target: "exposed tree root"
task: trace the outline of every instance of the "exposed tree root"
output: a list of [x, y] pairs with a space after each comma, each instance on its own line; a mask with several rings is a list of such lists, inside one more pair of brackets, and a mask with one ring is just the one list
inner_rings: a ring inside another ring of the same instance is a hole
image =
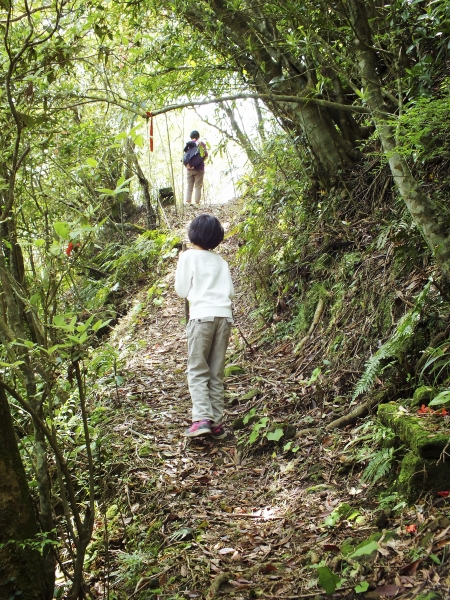
[[208, 592], [207, 597], [208, 600], [215, 598], [219, 590], [220, 586], [228, 582], [232, 578], [232, 574], [228, 572], [224, 572], [217, 575], [213, 581]]
[[378, 394], [368, 400], [363, 404], [358, 406], [353, 410], [349, 413], [333, 421], [324, 427], [328, 431], [343, 427], [353, 422], [357, 419], [361, 417], [366, 416], [375, 406], [381, 402], [385, 395], [381, 396]]
[[[331, 431], [345, 426], [352, 423], [359, 418], [366, 416], [374, 407], [383, 402], [383, 400], [388, 396], [385, 389], [382, 394], [379, 392], [367, 400], [365, 403], [358, 406], [349, 413], [342, 416], [328, 424], [323, 428], [327, 431]], [[295, 438], [300, 438], [306, 435], [310, 435], [319, 432], [321, 428], [307, 428], [296, 433]]]

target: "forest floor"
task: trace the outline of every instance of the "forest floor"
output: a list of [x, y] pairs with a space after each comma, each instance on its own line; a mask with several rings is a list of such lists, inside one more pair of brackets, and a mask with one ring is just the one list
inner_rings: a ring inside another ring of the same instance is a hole
[[[229, 362], [239, 365], [243, 372], [226, 378], [226, 438], [220, 441], [205, 437], [188, 440], [181, 435], [190, 424], [191, 403], [186, 381], [186, 341], [184, 327], [184, 303], [173, 290], [176, 257], [160, 283], [162, 303], [159, 307], [146, 300], [147, 289], [137, 293], [134, 303], [145, 303], [145, 311], [130, 311], [117, 325], [110, 341], [125, 358], [124, 378], [105, 420], [110, 451], [105, 467], [104, 498], [109, 507], [96, 526], [94, 542], [98, 547], [98, 559], [91, 558], [92, 582], [100, 597], [173, 599], [178, 598], [317, 598], [353, 598], [416, 597], [425, 591], [450, 589], [433, 556], [436, 550], [449, 544], [450, 520], [442, 512], [446, 499], [426, 499], [418, 505], [388, 514], [382, 513], [373, 487], [361, 483], [361, 470], [346, 465], [345, 448], [357, 442], [364, 432], [359, 422], [333, 434], [295, 437], [295, 433], [325, 420], [333, 407], [307, 402], [308, 388], [302, 374], [314, 364], [314, 355], [299, 362], [292, 340], [265, 343], [266, 331], [255, 331], [250, 316], [255, 307], [235, 259], [238, 246], [236, 236], [230, 235], [218, 250], [229, 261], [237, 291], [234, 329], [229, 349]], [[232, 232], [240, 209], [232, 203], [206, 208], [220, 218], [227, 231]], [[254, 443], [250, 443], [251, 423], [243, 423], [244, 415], [268, 419]], [[167, 214], [185, 240], [185, 224], [200, 211], [191, 207], [178, 222], [173, 214]], [[283, 442], [267, 439], [269, 429], [283, 429]]]

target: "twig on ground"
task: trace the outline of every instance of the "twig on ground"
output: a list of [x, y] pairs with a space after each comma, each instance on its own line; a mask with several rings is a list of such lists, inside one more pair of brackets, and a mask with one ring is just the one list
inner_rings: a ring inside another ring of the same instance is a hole
[[324, 302], [322, 298], [319, 298], [314, 315], [312, 323], [306, 335], [300, 341], [297, 345], [294, 352], [297, 353], [309, 339], [316, 326], [320, 320], [324, 307]]

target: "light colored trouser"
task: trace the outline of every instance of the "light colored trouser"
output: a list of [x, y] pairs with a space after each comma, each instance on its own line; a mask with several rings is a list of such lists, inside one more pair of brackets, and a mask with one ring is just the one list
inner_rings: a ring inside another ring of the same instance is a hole
[[185, 201], [188, 203], [191, 203], [193, 190], [194, 190], [194, 201], [196, 204], [200, 204], [204, 176], [204, 171], [198, 171], [191, 169], [186, 169], [187, 177], [187, 185]]
[[224, 403], [224, 388], [223, 384], [225, 357], [230, 335], [232, 320], [224, 317], [207, 317], [200, 319], [191, 319], [186, 328], [188, 344], [188, 384], [193, 405], [192, 412], [192, 422], [207, 419], [220, 424], [223, 415]]

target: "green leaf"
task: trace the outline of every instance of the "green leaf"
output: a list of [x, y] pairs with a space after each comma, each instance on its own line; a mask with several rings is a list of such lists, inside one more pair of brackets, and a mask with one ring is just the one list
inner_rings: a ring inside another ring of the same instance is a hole
[[356, 593], [362, 593], [368, 590], [369, 586], [369, 583], [365, 581], [364, 581], [357, 585], [356, 585], [354, 589]]
[[334, 512], [325, 518], [324, 524], [325, 526], [334, 527], [340, 519], [340, 514]]
[[431, 553], [429, 556], [436, 564], [441, 565], [441, 561], [436, 555]]
[[378, 546], [377, 542], [373, 541], [368, 541], [365, 545], [357, 549], [351, 554], [349, 556], [350, 558], [354, 558], [359, 556], [368, 555], [377, 550], [379, 546]]
[[249, 439], [248, 443], [251, 444], [255, 442], [259, 435], [259, 430], [265, 427], [266, 427], [268, 421], [268, 417], [263, 417], [254, 425], [251, 433]]
[[53, 225], [55, 231], [58, 236], [64, 239], [69, 239], [69, 235], [71, 229], [68, 223], [64, 222], [55, 222]]
[[450, 390], [444, 390], [436, 396], [433, 400], [429, 402], [429, 406], [434, 406], [445, 405], [450, 404]]
[[356, 510], [355, 510], [348, 516], [345, 518], [349, 521], [355, 520], [359, 515], [360, 517], [360, 512]]
[[54, 326], [59, 327], [63, 327], [65, 324], [65, 318], [61, 315], [55, 315], [53, 318], [53, 322]]
[[137, 146], [142, 147], [144, 146], [144, 139], [142, 135], [139, 135], [134, 138], [134, 142]]
[[111, 322], [111, 319], [109, 319], [105, 321], [98, 320], [92, 327], [92, 330], [95, 332], [107, 325]]
[[39, 248], [43, 247], [45, 244], [45, 240], [43, 239], [37, 239], [33, 241], [34, 246], [35, 246]]
[[53, 240], [52, 244], [49, 249], [49, 251], [52, 255], [57, 256], [59, 256], [61, 253], [61, 248], [59, 243], [55, 240]]
[[92, 158], [87, 158], [86, 161], [87, 165], [94, 168], [98, 166], [98, 161], [96, 159]]
[[2, 361], [0, 361], [0, 366], [5, 367], [9, 367], [14, 368], [22, 364], [24, 364], [24, 361], [16, 361], [12, 363], [6, 363]]
[[326, 567], [318, 567], [317, 571], [319, 579], [319, 585], [325, 590], [327, 594], [332, 594], [336, 589], [337, 585], [340, 581], [338, 576], [332, 572], [329, 568], [325, 566]]
[[116, 191], [118, 190], [112, 190], [108, 188], [97, 188], [96, 191], [103, 193], [101, 194], [111, 195], [115, 195], [120, 192]]
[[122, 191], [128, 191], [128, 189], [126, 189], [124, 190], [123, 187], [130, 182], [133, 178], [133, 176], [125, 180], [123, 176], [118, 180], [116, 187], [116, 192]]
[[279, 428], [276, 429], [276, 430], [272, 432], [268, 432], [266, 436], [268, 440], [273, 441], [279, 441], [280, 439], [284, 434], [284, 433], [283, 429]]
[[244, 425], [248, 424], [249, 421], [251, 417], [253, 417], [256, 413], [256, 408], [253, 408], [244, 416], [243, 421]]

